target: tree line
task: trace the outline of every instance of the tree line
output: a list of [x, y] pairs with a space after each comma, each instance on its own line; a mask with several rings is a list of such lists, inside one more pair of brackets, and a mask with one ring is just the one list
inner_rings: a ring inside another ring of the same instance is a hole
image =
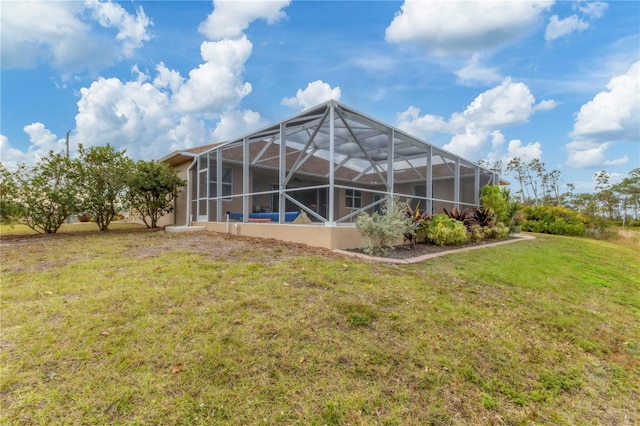
[[[521, 204], [527, 206], [536, 206], [545, 205], [566, 207], [590, 218], [611, 221], [618, 221], [625, 225], [631, 220], [638, 221], [640, 213], [640, 168], [634, 168], [620, 183], [612, 184], [610, 174], [604, 170], [597, 172], [594, 176], [596, 183], [595, 191], [591, 193], [576, 193], [574, 183], [564, 183], [561, 171], [556, 169], [548, 171], [544, 162], [538, 159], [529, 160], [519, 157], [514, 157], [506, 165], [501, 161], [490, 163], [481, 160], [479, 164], [501, 175], [509, 173], [514, 177], [517, 188], [512, 193]], [[563, 183], [567, 189], [564, 193], [561, 189]]]
[[5, 223], [22, 222], [38, 233], [56, 233], [62, 224], [74, 215], [87, 215], [92, 217], [101, 231], [107, 231], [110, 224], [121, 211], [128, 210], [143, 221], [148, 228], [156, 228], [161, 217], [173, 210], [173, 200], [177, 197], [179, 188], [186, 184], [169, 165], [155, 161], [133, 160], [126, 155], [126, 151], [117, 151], [110, 145], [84, 148], [81, 144], [78, 157], [73, 159], [53, 151], [33, 165], [19, 164], [15, 171], [10, 171], [0, 162], [0, 220]]

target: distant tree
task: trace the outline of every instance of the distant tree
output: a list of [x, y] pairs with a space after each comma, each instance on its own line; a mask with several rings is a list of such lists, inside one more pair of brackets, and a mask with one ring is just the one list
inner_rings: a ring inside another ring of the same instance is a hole
[[618, 206], [619, 201], [611, 186], [609, 173], [603, 170], [601, 170], [594, 175], [596, 182], [596, 194], [595, 194], [601, 214], [608, 220], [616, 218], [619, 214]]
[[525, 170], [527, 164], [519, 157], [514, 157], [508, 162], [506, 170], [515, 174], [520, 186], [520, 190], [518, 192], [520, 195], [520, 201], [525, 203], [530, 199], [528, 189], [525, 185], [525, 181], [527, 174]]
[[503, 175], [503, 164], [502, 160], [497, 160], [492, 163], [487, 160], [480, 160], [476, 163], [481, 167], [482, 167], [499, 175]]
[[628, 177], [624, 178], [620, 183], [611, 186], [610, 190], [615, 198], [617, 199], [619, 208], [619, 215], [623, 221], [623, 226], [626, 225], [627, 216], [631, 215], [634, 219], [638, 219], [638, 212], [640, 209], [640, 168], [636, 168], [630, 172]]
[[85, 149], [81, 144], [79, 151], [78, 173], [80, 190], [83, 198], [83, 211], [92, 215], [101, 231], [106, 231], [115, 215], [124, 208], [129, 178], [132, 172], [134, 164], [124, 151], [116, 151], [110, 144], [104, 146], [96, 146]]
[[[76, 186], [76, 170], [72, 161], [65, 156], [51, 152], [32, 167], [21, 164], [15, 172], [10, 173], [3, 169], [3, 179], [2, 190], [3, 205], [8, 205], [14, 218], [20, 217], [33, 230], [40, 233], [56, 233], [67, 217], [78, 212], [79, 205], [78, 190]], [[11, 194], [6, 193], [11, 190]]]
[[180, 187], [187, 183], [178, 177], [176, 171], [166, 164], [153, 161], [138, 161], [135, 165], [134, 170], [129, 180], [129, 188], [127, 196], [128, 205], [143, 221], [148, 228], [156, 228], [159, 219], [164, 215], [173, 211], [173, 200], [177, 197]]
[[17, 186], [14, 174], [8, 171], [4, 165], [0, 162], [0, 223], [14, 223], [21, 218], [21, 207], [15, 196], [17, 193]]

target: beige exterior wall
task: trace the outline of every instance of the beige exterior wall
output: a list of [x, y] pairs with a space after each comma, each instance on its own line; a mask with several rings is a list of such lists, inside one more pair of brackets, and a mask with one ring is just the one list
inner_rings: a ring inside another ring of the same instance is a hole
[[273, 239], [290, 242], [305, 244], [310, 246], [331, 249], [359, 248], [363, 246], [364, 242], [356, 227], [349, 225], [334, 227], [312, 224], [283, 224], [267, 223], [269, 224], [230, 222], [227, 230], [227, 222], [199, 222], [192, 225], [204, 226], [206, 230], [234, 235]]
[[[176, 199], [173, 213], [167, 215], [162, 218], [163, 222], [161, 226], [172, 225], [184, 225], [186, 222], [187, 201], [188, 197], [186, 185], [181, 189], [177, 199]], [[178, 171], [178, 176], [185, 181], [187, 180], [187, 171], [191, 162], [186, 162], [174, 167], [174, 170]]]

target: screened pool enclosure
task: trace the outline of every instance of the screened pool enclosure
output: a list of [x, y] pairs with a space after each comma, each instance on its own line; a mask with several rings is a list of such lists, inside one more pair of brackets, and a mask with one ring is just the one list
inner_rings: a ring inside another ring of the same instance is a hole
[[479, 205], [481, 187], [498, 183], [498, 176], [492, 172], [334, 101], [330, 101], [290, 118], [241, 138], [213, 146], [197, 155], [197, 160], [191, 163], [188, 172], [188, 215], [191, 222], [222, 222], [229, 218], [234, 221], [287, 223], [295, 220], [302, 211], [311, 222], [332, 226], [352, 222], [360, 212], [377, 210], [389, 197], [397, 197], [431, 213], [442, 213], [444, 208], [468, 208]]

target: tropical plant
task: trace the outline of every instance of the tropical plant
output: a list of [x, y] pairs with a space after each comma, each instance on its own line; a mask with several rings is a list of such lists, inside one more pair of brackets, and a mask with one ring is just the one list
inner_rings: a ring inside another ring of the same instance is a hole
[[497, 222], [497, 218], [495, 213], [492, 208], [486, 207], [480, 207], [478, 208], [474, 208], [473, 213], [473, 217], [475, 221], [479, 226], [483, 227], [491, 227]]
[[431, 217], [426, 211], [420, 213], [420, 203], [419, 201], [414, 211], [410, 206], [411, 205], [407, 205], [407, 210], [406, 215], [409, 220], [413, 224], [408, 228], [408, 232], [404, 234], [405, 241], [409, 241], [410, 243], [415, 244], [419, 240], [422, 235], [422, 240], [426, 240], [426, 235], [425, 230], [429, 221]]
[[468, 209], [463, 209], [461, 210], [457, 208], [452, 209], [454, 210], [449, 211], [445, 208], [443, 208], [444, 211], [447, 216], [453, 219], [457, 220], [466, 224], [467, 221], [472, 222], [473, 220], [471, 213]]

